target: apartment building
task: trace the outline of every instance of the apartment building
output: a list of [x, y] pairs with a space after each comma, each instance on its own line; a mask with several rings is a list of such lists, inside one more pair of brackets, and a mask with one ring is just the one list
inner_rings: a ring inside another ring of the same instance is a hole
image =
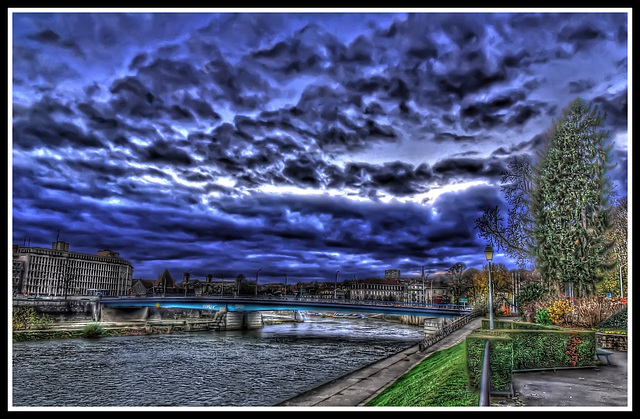
[[352, 288], [350, 290], [350, 298], [360, 300], [380, 300], [401, 301], [405, 301], [407, 290], [408, 281], [403, 281], [399, 279], [381, 278], [367, 278], [369, 279], [359, 280], [352, 284]]
[[54, 296], [89, 295], [100, 293], [108, 295], [123, 295], [131, 293], [133, 268], [131, 262], [120, 257], [118, 253], [107, 249], [97, 251], [97, 254], [91, 254], [69, 251], [69, 243], [61, 241], [52, 242], [52, 249], [37, 247], [23, 247], [13, 244], [13, 294], [22, 294]]

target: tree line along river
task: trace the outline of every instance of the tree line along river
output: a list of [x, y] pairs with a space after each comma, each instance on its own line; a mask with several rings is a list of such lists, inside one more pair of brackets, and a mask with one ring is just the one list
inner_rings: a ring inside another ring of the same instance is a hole
[[12, 343], [12, 407], [182, 407], [271, 406], [416, 344], [424, 337], [422, 327], [370, 319], [349, 319], [312, 317], [304, 322], [267, 325], [260, 329], [235, 331], [201, 332], [85, 339], [72, 339], [20, 342]]

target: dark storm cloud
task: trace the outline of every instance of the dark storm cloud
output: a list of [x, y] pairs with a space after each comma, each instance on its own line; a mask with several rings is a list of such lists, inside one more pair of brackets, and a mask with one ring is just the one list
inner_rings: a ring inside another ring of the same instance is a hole
[[628, 93], [626, 88], [624, 90], [612, 95], [601, 95], [592, 99], [593, 104], [598, 107], [598, 109], [601, 113], [606, 114], [605, 124], [605, 128], [613, 132], [611, 133], [623, 132], [627, 131], [628, 120], [627, 116], [628, 112]]
[[628, 178], [628, 171], [629, 165], [627, 153], [621, 150], [615, 149], [612, 154], [613, 161], [616, 162], [615, 166], [609, 170], [608, 175], [614, 184], [614, 194], [620, 197], [628, 196], [629, 191]]
[[72, 51], [77, 55], [84, 58], [84, 54], [77, 44], [72, 40], [63, 40], [57, 33], [50, 29], [46, 29], [38, 33], [29, 36], [30, 39], [47, 44], [53, 45], [68, 49]]
[[88, 118], [87, 121], [90, 127], [95, 131], [105, 133], [116, 129], [122, 126], [122, 124], [116, 116], [111, 110], [101, 106], [94, 102], [83, 102], [77, 104], [76, 108]]
[[92, 133], [88, 133], [77, 126], [68, 122], [55, 120], [47, 115], [41, 114], [36, 115], [31, 115], [29, 119], [16, 120], [13, 124], [13, 136], [12, 140], [14, 145], [25, 150], [29, 150], [40, 147], [60, 148], [65, 147], [102, 148], [103, 144], [101, 140]]
[[495, 159], [486, 160], [478, 158], [472, 158], [461, 157], [457, 158], [450, 158], [441, 160], [434, 164], [432, 168], [434, 175], [439, 177], [443, 177], [450, 181], [454, 180], [458, 181], [463, 179], [467, 180], [477, 178], [497, 179], [499, 175], [506, 167], [504, 161]]
[[[293, 239], [286, 248], [290, 249], [301, 239], [313, 240], [312, 248], [319, 252], [331, 252], [337, 249], [374, 258], [383, 258], [395, 252], [399, 246], [421, 256], [423, 247], [415, 245], [424, 237], [430, 221], [429, 213], [418, 205], [409, 205], [393, 204], [386, 206], [380, 206], [369, 204], [358, 204], [342, 198], [325, 198], [284, 196], [280, 198], [269, 196], [262, 196], [251, 206], [240, 207], [234, 202], [233, 206], [226, 205], [225, 209], [238, 215], [239, 211], [245, 216], [250, 213], [254, 218], [259, 215], [268, 216], [263, 225], [278, 225], [277, 231], [285, 231], [285, 235], [277, 234], [284, 239]], [[275, 208], [285, 208], [289, 211], [275, 212]], [[293, 228], [298, 223], [303, 229]], [[390, 232], [394, 237], [389, 237]]]
[[278, 37], [281, 33], [283, 26], [286, 26], [287, 20], [286, 14], [272, 13], [222, 13], [208, 19], [208, 23], [197, 29], [197, 34], [206, 39], [212, 39], [225, 44], [231, 45], [233, 49], [243, 50], [245, 48], [256, 49], [265, 42], [269, 44], [273, 43], [274, 38]]
[[382, 141], [393, 142], [396, 137], [390, 127], [381, 127], [377, 125], [372, 120], [367, 120], [364, 126], [359, 127], [355, 127], [355, 130], [344, 130], [339, 127], [333, 126], [326, 128], [317, 134], [317, 143], [320, 149], [330, 152], [338, 152], [345, 151], [350, 152], [360, 150], [370, 146], [372, 142]]
[[260, 50], [253, 53], [252, 58], [258, 65], [274, 74], [276, 78], [286, 77], [301, 73], [320, 73], [323, 66], [323, 60], [318, 49], [320, 45], [307, 45], [297, 38], [292, 40], [282, 41], [274, 45], [267, 50]]
[[425, 192], [429, 190], [429, 182], [432, 176], [430, 168], [425, 164], [421, 165], [417, 168], [410, 164], [399, 161], [385, 163], [382, 165], [373, 165], [366, 163], [349, 163], [345, 166], [344, 173], [338, 173], [333, 169], [331, 182], [362, 190], [366, 192], [365, 196], [373, 190], [381, 190], [393, 196], [405, 197]]
[[354, 63], [360, 65], [367, 65], [373, 63], [372, 57], [374, 50], [374, 45], [367, 36], [361, 35], [350, 43], [345, 51], [340, 54], [337, 60], [345, 62]]
[[570, 81], [568, 85], [569, 87], [569, 92], [572, 93], [577, 93], [579, 94], [590, 89], [595, 86], [595, 82], [592, 80], [579, 79], [581, 80], [571, 81]]
[[179, 166], [192, 164], [193, 160], [188, 153], [168, 142], [164, 141], [156, 141], [144, 151], [149, 162], [158, 162], [168, 164], [175, 164]]
[[146, 119], [156, 117], [158, 110], [161, 106], [162, 100], [156, 97], [141, 81], [134, 77], [127, 76], [126, 78], [115, 80], [109, 91], [113, 94], [110, 104], [116, 113], [120, 114], [124, 114], [130, 117]]
[[513, 68], [523, 68], [531, 54], [525, 50], [520, 50], [514, 53], [508, 53], [503, 56], [502, 61], [502, 65], [506, 67]]
[[446, 132], [440, 132], [435, 135], [433, 139], [438, 142], [444, 142], [448, 143], [453, 142], [465, 142], [469, 141], [471, 142], [476, 140], [476, 137], [467, 135], [459, 135], [454, 133]]
[[49, 29], [43, 31], [33, 35], [32, 35], [28, 37], [39, 42], [47, 43], [51, 43], [53, 44], [57, 43], [60, 38], [58, 34], [53, 31]]
[[221, 116], [214, 110], [210, 103], [191, 96], [192, 95], [186, 94], [183, 100], [183, 105], [188, 109], [194, 112], [198, 117], [198, 118], [206, 121], [213, 122], [221, 120]]
[[61, 102], [55, 98], [45, 94], [40, 100], [34, 102], [28, 107], [18, 104], [14, 104], [13, 109], [13, 114], [14, 118], [43, 118], [48, 116], [65, 117], [69, 117], [74, 115], [73, 109], [67, 104]]
[[566, 26], [559, 32], [558, 39], [559, 42], [565, 42], [573, 44], [576, 52], [589, 47], [599, 39], [607, 38], [605, 34], [591, 24], [586, 23], [575, 26], [570, 24]]
[[213, 82], [215, 83], [214, 87], [209, 86], [207, 95], [211, 95], [212, 99], [228, 102], [238, 110], [243, 111], [247, 110], [252, 111], [260, 108], [269, 101], [270, 96], [275, 93], [268, 81], [264, 80], [260, 75], [251, 70], [253, 65], [246, 66], [242, 65], [234, 66], [224, 59], [223, 55], [219, 55], [216, 59], [207, 62], [201, 70], [201, 78], [204, 83]]
[[180, 61], [159, 58], [149, 64], [138, 69], [138, 76], [144, 81], [148, 81], [155, 92], [164, 93], [167, 91], [172, 91], [183, 88], [196, 86], [200, 83], [195, 69], [189, 63]]
[[482, 128], [486, 128], [490, 129], [502, 125], [521, 125], [525, 123], [530, 119], [539, 114], [539, 110], [532, 106], [520, 103], [527, 97], [522, 90], [513, 90], [509, 92], [502, 93], [488, 101], [482, 102], [477, 101], [466, 106], [460, 110], [460, 115], [463, 127], [469, 130], [476, 130]]
[[318, 162], [313, 160], [306, 155], [302, 155], [299, 159], [291, 159], [286, 161], [282, 174], [295, 184], [302, 187], [312, 187], [317, 188], [321, 184], [318, 173]]

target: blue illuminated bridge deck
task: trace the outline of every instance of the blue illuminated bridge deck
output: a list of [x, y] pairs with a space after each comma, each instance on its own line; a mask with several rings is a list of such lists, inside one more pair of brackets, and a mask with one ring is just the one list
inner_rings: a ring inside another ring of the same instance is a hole
[[99, 301], [106, 307], [128, 307], [132, 308], [141, 307], [157, 307], [195, 309], [217, 311], [224, 307], [227, 311], [259, 311], [282, 310], [351, 312], [360, 313], [375, 313], [405, 315], [430, 316], [450, 318], [472, 313], [472, 306], [467, 305], [414, 303], [368, 300], [356, 300], [298, 297], [249, 297], [245, 296], [235, 297], [211, 296], [148, 296], [104, 297]]

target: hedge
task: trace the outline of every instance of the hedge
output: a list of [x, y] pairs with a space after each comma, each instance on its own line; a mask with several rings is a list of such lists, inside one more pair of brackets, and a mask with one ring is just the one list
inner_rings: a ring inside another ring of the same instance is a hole
[[484, 356], [485, 342], [489, 340], [490, 356], [489, 360], [491, 367], [491, 389], [498, 391], [507, 391], [511, 388], [513, 365], [513, 343], [511, 338], [492, 334], [488, 334], [480, 332], [473, 332], [465, 338], [466, 346], [467, 372], [468, 373], [470, 385], [475, 388], [480, 388]]
[[480, 388], [485, 343], [488, 339], [490, 345], [491, 391], [506, 391], [510, 390], [513, 371], [593, 366], [596, 347], [596, 337], [594, 331], [561, 328], [557, 326], [545, 326], [526, 322], [494, 321], [494, 330], [488, 329], [488, 323], [483, 319], [483, 327], [473, 332], [466, 337], [467, 368], [471, 385], [476, 388]]

